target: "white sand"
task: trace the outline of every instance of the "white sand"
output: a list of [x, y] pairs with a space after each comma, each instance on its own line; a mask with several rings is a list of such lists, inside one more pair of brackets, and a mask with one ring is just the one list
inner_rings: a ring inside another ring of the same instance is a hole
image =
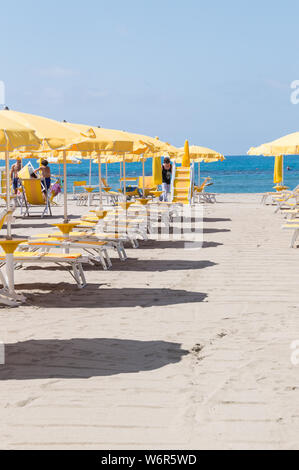
[[[291, 233], [281, 231], [282, 215], [274, 215], [274, 208], [261, 206], [258, 195], [221, 195], [218, 204], [205, 206], [204, 247], [200, 250], [183, 249], [180, 242], [145, 242], [138, 250], [128, 249], [129, 260], [123, 265], [114, 255], [112, 271], [106, 272], [93, 268], [86, 269], [88, 285], [83, 291], [77, 290], [68, 273], [58, 268], [28, 268], [16, 272], [17, 289], [27, 294], [28, 303], [16, 309], [0, 309], [2, 336], [6, 343], [6, 366], [0, 366], [0, 447], [6, 449], [135, 449], [139, 448], [228, 449], [298, 449], [299, 411], [299, 366], [292, 365], [290, 343], [299, 338], [299, 276], [298, 263], [299, 251], [289, 248]], [[25, 221], [18, 218], [14, 232], [20, 235], [46, 230], [47, 220]]]

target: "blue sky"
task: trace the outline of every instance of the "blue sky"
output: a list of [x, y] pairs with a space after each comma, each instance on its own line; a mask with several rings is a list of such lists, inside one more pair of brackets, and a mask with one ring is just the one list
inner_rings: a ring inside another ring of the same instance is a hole
[[252, 146], [299, 129], [299, 107], [290, 103], [291, 82], [299, 78], [299, 37], [298, 30], [299, 4], [295, 1], [273, 2], [266, 0], [243, 2], [238, 1], [164, 0], [91, 0], [84, 2], [73, 0], [47, 1], [20, 0], [2, 3], [1, 8], [1, 56], [0, 79], [6, 84], [6, 102], [12, 109], [44, 115], [57, 119], [115, 128], [156, 136], [181, 147], [187, 137], [192, 144], [208, 146], [226, 154], [243, 154]]

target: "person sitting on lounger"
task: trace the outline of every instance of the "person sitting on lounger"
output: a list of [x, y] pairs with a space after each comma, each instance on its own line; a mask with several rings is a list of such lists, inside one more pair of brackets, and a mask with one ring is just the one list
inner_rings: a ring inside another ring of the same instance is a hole
[[34, 171], [34, 175], [35, 174], [39, 172], [40, 173], [42, 178], [44, 181], [45, 187], [43, 191], [48, 192], [51, 185], [51, 171], [47, 160], [42, 160], [41, 165], [38, 169]]

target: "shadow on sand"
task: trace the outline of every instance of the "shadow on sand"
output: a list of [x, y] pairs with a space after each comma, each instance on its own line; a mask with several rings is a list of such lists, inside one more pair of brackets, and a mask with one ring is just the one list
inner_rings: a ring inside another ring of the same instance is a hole
[[[145, 243], [142, 244], [141, 248], [142, 250], [147, 249], [178, 249], [182, 248], [182, 249], [186, 248], [186, 241], [177, 240], [164, 240], [150, 240]], [[195, 242], [189, 241], [191, 242], [187, 242], [188, 244], [188, 248], [192, 250], [192, 245], [194, 245], [194, 249], [198, 249], [200, 244], [201, 249], [202, 248], [211, 248], [219, 246], [223, 246], [223, 243], [213, 242], [208, 242], [204, 241], [203, 243]]]
[[87, 339], [76, 338], [65, 340], [32, 340], [5, 345], [5, 365], [0, 365], [0, 380], [20, 380], [61, 378], [66, 379], [84, 379], [128, 373], [137, 373], [143, 371], [150, 371], [161, 368], [169, 364], [177, 363], [190, 352], [181, 349], [181, 344], [163, 341], [145, 341], [118, 339], [95, 338]]
[[82, 290], [78, 289], [74, 284], [61, 283], [55, 284], [43, 283], [35, 283], [34, 286], [31, 284], [17, 284], [16, 289], [22, 291], [27, 299], [27, 304], [40, 307], [55, 308], [85, 308], [89, 309], [94, 308], [102, 311], [106, 308], [125, 308], [161, 306], [176, 305], [186, 303], [198, 303], [202, 302], [207, 298], [207, 294], [203, 293], [176, 289], [143, 287], [111, 288], [104, 284], [89, 284]]
[[[169, 271], [192, 270], [196, 270], [203, 269], [214, 266], [218, 264], [211, 261], [205, 260], [193, 261], [195, 260], [160, 260], [128, 258], [125, 263], [120, 261], [118, 257], [113, 260], [112, 271], [141, 272], [164, 272]], [[68, 268], [61, 266], [49, 266], [45, 267], [33, 266], [26, 266], [25, 270], [32, 271], [66, 271]], [[85, 272], [102, 270], [98, 263], [95, 265], [91, 264], [87, 264], [83, 267]]]

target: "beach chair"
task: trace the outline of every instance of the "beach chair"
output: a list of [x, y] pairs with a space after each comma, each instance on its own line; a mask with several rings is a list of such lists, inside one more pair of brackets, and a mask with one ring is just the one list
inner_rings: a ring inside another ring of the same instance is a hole
[[23, 214], [23, 206], [22, 209], [21, 214], [24, 217], [30, 217], [30, 212], [32, 208], [40, 207], [42, 210], [40, 215], [42, 219], [46, 214], [52, 216], [51, 205], [49, 196], [47, 191], [45, 190], [46, 186], [42, 187], [42, 179], [29, 178], [31, 179], [22, 179], [23, 196], [24, 210]]
[[194, 202], [216, 203], [216, 194], [214, 193], [206, 193], [205, 191], [206, 187], [207, 187], [213, 184], [210, 177], [207, 177], [204, 181], [200, 186], [194, 186]]
[[[127, 239], [116, 235], [117, 234], [95, 233], [91, 230], [85, 230], [83, 231], [76, 231], [70, 232], [68, 241], [75, 242], [73, 241], [84, 242], [105, 242], [105, 247], [110, 248], [117, 252], [121, 261], [125, 261], [127, 258], [126, 252], [123, 243], [127, 241]], [[54, 231], [50, 233], [40, 233], [32, 236], [31, 240], [35, 239], [44, 240], [49, 240], [49, 238], [54, 238], [57, 240], [65, 240], [65, 236], [58, 231]], [[28, 250], [28, 244], [25, 244], [25, 246], [21, 248]], [[98, 251], [99, 247], [100, 246], [95, 243], [95, 247]], [[90, 244], [88, 244], [86, 248], [90, 249]]]
[[297, 241], [299, 237], [299, 223], [298, 221], [297, 223], [295, 218], [294, 221], [291, 221], [283, 225], [282, 228], [285, 230], [292, 230], [293, 232], [290, 245], [291, 248], [296, 248], [297, 246]]
[[286, 191], [283, 195], [275, 197], [273, 197], [273, 201], [276, 202], [277, 206], [275, 213], [279, 211], [294, 209], [296, 209], [299, 205], [299, 186], [297, 186], [291, 191]]
[[[69, 268], [69, 272], [76, 282], [78, 288], [84, 288], [86, 285], [86, 281], [82, 265], [84, 263], [88, 263], [90, 262], [88, 258], [83, 256], [81, 253], [63, 254], [50, 253], [46, 252], [40, 252], [36, 253], [32, 252], [16, 251], [14, 254], [14, 260], [16, 267], [20, 268], [26, 263], [32, 264], [40, 266], [45, 263], [53, 263], [59, 266], [65, 265]], [[6, 263], [5, 254], [0, 254], [0, 270]], [[4, 284], [4, 288], [8, 290], [8, 286], [5, 278], [1, 280]]]
[[91, 231], [96, 234], [100, 233], [109, 234], [109, 236], [116, 237], [126, 241], [130, 242], [133, 248], [139, 248], [138, 238], [145, 240], [147, 240], [147, 232], [144, 218], [143, 220], [128, 216], [125, 220], [125, 212], [121, 213], [113, 212], [103, 220], [100, 220], [90, 217], [83, 219], [79, 222], [76, 228], [79, 231]]
[[83, 187], [87, 185], [87, 181], [74, 181], [73, 184], [73, 199], [76, 199], [76, 196], [77, 192], [76, 194], [77, 189]]
[[105, 271], [112, 267], [112, 263], [107, 250], [108, 246], [108, 243], [104, 241], [92, 240], [77, 240], [69, 238], [67, 239], [61, 238], [58, 233], [58, 236], [43, 237], [35, 239], [31, 239], [27, 242], [19, 246], [21, 251], [25, 251], [36, 252], [42, 249], [43, 251], [49, 253], [53, 248], [62, 250], [65, 254], [69, 253], [71, 249], [82, 249], [87, 255], [90, 261], [96, 264], [100, 263]]
[[[144, 192], [144, 197], [147, 197], [151, 195], [151, 192], [156, 190], [157, 188], [153, 183], [153, 177], [151, 176], [145, 176], [144, 179], [144, 188], [145, 194]], [[138, 187], [139, 191], [143, 192], [143, 177], [139, 177], [138, 180]]]

